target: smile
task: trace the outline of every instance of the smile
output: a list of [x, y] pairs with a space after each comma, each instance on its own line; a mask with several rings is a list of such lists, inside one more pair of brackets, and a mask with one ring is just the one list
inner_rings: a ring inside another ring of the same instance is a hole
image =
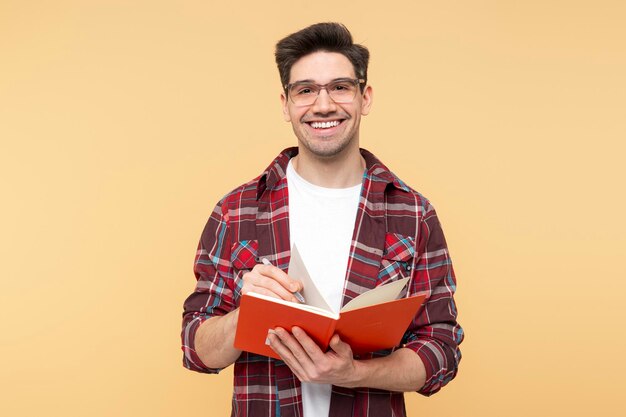
[[321, 122], [310, 122], [309, 124], [312, 128], [317, 129], [326, 129], [338, 126], [341, 122], [338, 120], [333, 120], [335, 121]]

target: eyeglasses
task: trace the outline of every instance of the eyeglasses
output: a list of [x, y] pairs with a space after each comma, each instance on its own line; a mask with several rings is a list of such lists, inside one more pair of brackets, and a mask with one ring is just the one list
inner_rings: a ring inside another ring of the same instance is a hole
[[292, 83], [285, 86], [286, 93], [291, 101], [297, 106], [310, 106], [315, 102], [322, 89], [325, 89], [332, 100], [336, 103], [351, 103], [355, 98], [360, 85], [366, 82], [364, 79], [356, 79], [342, 78], [323, 85], [304, 81]]

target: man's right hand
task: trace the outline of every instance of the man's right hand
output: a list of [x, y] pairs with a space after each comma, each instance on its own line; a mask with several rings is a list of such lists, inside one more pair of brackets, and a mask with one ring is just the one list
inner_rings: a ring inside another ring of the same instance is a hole
[[252, 270], [243, 275], [243, 279], [244, 283], [242, 289], [242, 295], [252, 291], [256, 293], [261, 294], [294, 302], [298, 302], [293, 292], [302, 290], [302, 284], [298, 281], [291, 279], [285, 272], [273, 265], [256, 264]]

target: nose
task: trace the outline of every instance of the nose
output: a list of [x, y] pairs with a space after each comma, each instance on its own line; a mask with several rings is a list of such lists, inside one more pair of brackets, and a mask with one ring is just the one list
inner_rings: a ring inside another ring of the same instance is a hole
[[332, 99], [328, 93], [327, 89], [324, 86], [320, 91], [315, 101], [312, 106], [311, 110], [315, 113], [325, 114], [334, 112], [336, 109], [336, 103]]

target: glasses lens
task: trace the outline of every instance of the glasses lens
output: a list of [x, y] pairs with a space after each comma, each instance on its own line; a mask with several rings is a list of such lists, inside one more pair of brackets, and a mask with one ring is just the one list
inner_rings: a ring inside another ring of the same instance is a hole
[[288, 92], [289, 96], [296, 105], [303, 106], [312, 104], [316, 99], [319, 93], [319, 88], [316, 84], [308, 83], [295, 83], [290, 87]]
[[328, 84], [327, 90], [332, 99], [337, 103], [347, 103], [352, 102], [356, 95], [357, 88], [356, 83], [352, 80], [341, 80], [343, 81], [338, 81]]

